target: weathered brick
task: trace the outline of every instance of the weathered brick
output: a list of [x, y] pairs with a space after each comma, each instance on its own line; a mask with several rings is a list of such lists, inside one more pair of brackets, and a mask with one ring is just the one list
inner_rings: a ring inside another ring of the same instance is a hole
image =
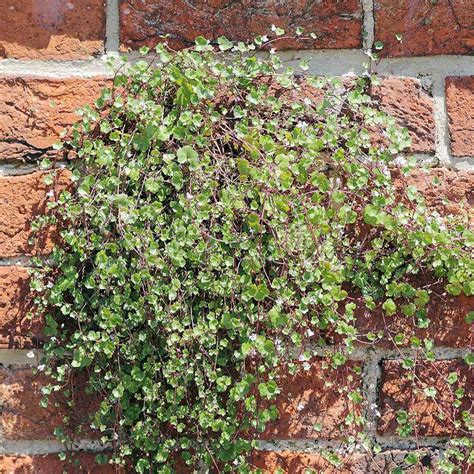
[[358, 363], [348, 363], [344, 366], [337, 369], [326, 367], [326, 362], [322, 359], [314, 359], [309, 370], [299, 370], [295, 375], [285, 374], [280, 382], [281, 392], [276, 399], [276, 405], [280, 415], [277, 420], [269, 423], [265, 431], [259, 438], [264, 439], [291, 439], [306, 438], [310, 439], [323, 438], [338, 438], [344, 435], [356, 433], [355, 424], [345, 425], [345, 420], [348, 414], [353, 413], [360, 415], [361, 407], [348, 399], [347, 392], [359, 389], [361, 385], [360, 375], [353, 372]]
[[47, 202], [55, 197], [48, 195], [53, 191], [57, 192], [68, 184], [68, 173], [64, 170], [59, 176], [58, 181], [52, 186], [47, 186], [44, 182], [45, 173], [37, 172], [27, 175], [20, 176], [0, 177], [0, 257], [12, 257], [20, 255], [31, 255], [39, 253], [46, 253], [50, 251], [54, 242], [54, 232], [42, 231], [36, 243], [30, 245], [29, 240], [31, 236], [31, 224], [37, 216], [44, 214], [47, 208]]
[[411, 152], [435, 152], [435, 133], [434, 110], [433, 100], [423, 89], [419, 80], [412, 78], [398, 78], [390, 77], [381, 80], [380, 85], [373, 86], [371, 93], [375, 99], [379, 100], [382, 110], [394, 117], [400, 125], [408, 129], [412, 141]]
[[359, 309], [355, 311], [356, 319], [356, 326], [360, 334], [359, 339], [363, 344], [371, 342], [367, 338], [368, 333], [383, 334], [381, 338], [377, 338], [377, 346], [381, 347], [392, 348], [396, 346], [394, 342], [396, 336], [403, 334], [404, 340], [398, 345], [402, 347], [411, 345], [411, 339], [415, 337], [422, 341], [426, 338], [433, 340], [437, 347], [466, 348], [474, 345], [474, 329], [472, 324], [467, 324], [466, 315], [472, 308], [474, 304], [473, 298], [462, 295], [454, 297], [446, 293], [441, 284], [435, 286], [430, 302], [427, 307], [427, 317], [431, 320], [427, 329], [416, 328], [416, 319], [399, 313], [388, 317], [379, 306], [373, 311], [364, 310], [362, 298], [358, 305]]
[[454, 156], [474, 156], [474, 76], [466, 76], [464, 77], [451, 77], [446, 79], [446, 101], [449, 120], [449, 127], [451, 142], [451, 150]]
[[[356, 312], [356, 324], [360, 332], [362, 341], [367, 342], [364, 336], [368, 333], [384, 332], [384, 337], [378, 344], [385, 347], [393, 347], [393, 337], [398, 334], [404, 334], [405, 340], [404, 345], [410, 345], [410, 338], [414, 336], [421, 340], [425, 338], [433, 339], [436, 345], [440, 346], [458, 348], [470, 347], [474, 342], [474, 327], [466, 322], [466, 315], [474, 305], [474, 298], [463, 295], [456, 297], [449, 295], [446, 291], [443, 283], [437, 283], [437, 278], [433, 275], [420, 274], [412, 277], [412, 284], [417, 287], [428, 286], [431, 291], [431, 299], [427, 306], [427, 315], [431, 322], [428, 328], [424, 329], [417, 328], [415, 319], [399, 313], [392, 316], [385, 316], [380, 307], [373, 311], [363, 310], [364, 305], [361, 299]], [[474, 172], [466, 171], [455, 171], [443, 168], [433, 168], [427, 173], [420, 171], [415, 171], [407, 176], [402, 176], [398, 173], [394, 176], [397, 188], [401, 191], [406, 189], [410, 185], [415, 186], [426, 200], [427, 205], [441, 214], [449, 214], [465, 216], [470, 222], [474, 222]]]
[[[423, 88], [420, 80], [413, 78], [386, 77], [380, 80], [380, 84], [370, 88], [369, 93], [375, 102], [374, 106], [378, 106], [382, 110], [396, 119], [399, 126], [407, 128], [413, 142], [409, 151], [423, 153], [431, 153], [435, 151], [435, 135], [434, 104], [433, 99]], [[300, 100], [304, 97], [310, 98], [316, 104], [322, 101], [327, 93], [340, 97], [357, 87], [357, 79], [351, 76], [341, 77], [340, 86], [335, 89], [329, 87], [321, 89], [303, 83], [300, 91], [282, 96], [287, 100]]]
[[428, 173], [421, 171], [417, 172], [413, 172], [407, 177], [402, 179], [399, 175], [396, 183], [398, 187], [404, 189], [408, 184], [416, 187], [425, 199], [428, 206], [432, 209], [437, 211], [441, 214], [467, 215], [471, 221], [474, 217], [474, 171], [457, 171], [444, 168], [431, 168]]
[[[61, 131], [78, 120], [76, 110], [84, 105], [89, 104], [97, 98], [106, 83], [103, 78], [85, 79], [80, 78], [58, 79], [35, 78], [29, 77], [0, 77], [0, 133], [0, 160], [10, 160], [18, 157], [19, 153], [23, 153], [25, 157], [36, 157], [44, 152], [46, 148], [51, 147], [58, 138]], [[12, 151], [9, 153], [10, 145]]]
[[35, 455], [31, 456], [25, 455], [4, 455], [0, 456], [0, 474], [64, 474], [62, 473], [73, 474], [79, 473], [86, 474], [104, 474], [121, 473], [125, 472], [111, 465], [98, 465], [95, 460], [95, 455], [91, 453], [74, 453], [71, 458], [65, 461], [61, 461], [57, 454], [41, 455]]
[[[474, 10], [471, 0], [437, 0], [433, 1], [419, 0], [376, 0], [374, 5], [375, 15], [375, 39], [383, 43], [384, 47], [381, 53], [385, 56], [419, 56], [443, 54], [472, 54], [474, 50]], [[401, 40], [398, 40], [396, 35], [401, 35]]]
[[[409, 378], [410, 371], [404, 369], [400, 360], [385, 360], [382, 365], [382, 376], [380, 394], [380, 411], [381, 415], [378, 426], [378, 432], [383, 435], [395, 435], [398, 426], [397, 415], [398, 410], [405, 410], [413, 421], [416, 431], [412, 435], [431, 436], [470, 435], [460, 412], [469, 411], [473, 416], [474, 392], [474, 375], [472, 369], [460, 359], [455, 360], [439, 360], [435, 362], [422, 361], [418, 360], [415, 366], [413, 380]], [[465, 392], [461, 405], [458, 409], [452, 405], [456, 398], [454, 391], [459, 387], [463, 388]], [[424, 390], [432, 387], [436, 389], [436, 396], [434, 400], [426, 395]], [[451, 385], [446, 381], [450, 373], [457, 373], [458, 381]], [[456, 420], [461, 421], [461, 427], [457, 428], [453, 425]]]
[[29, 277], [28, 270], [24, 268], [15, 266], [8, 266], [4, 267], [0, 267], [0, 348], [24, 348], [31, 347], [41, 334], [42, 324], [39, 318], [32, 316], [31, 319], [28, 315], [32, 308], [31, 301], [29, 297]]
[[0, 10], [2, 14], [0, 18], [0, 58], [39, 59], [79, 59], [103, 52], [105, 31], [105, 0], [71, 0], [67, 1], [49, 0], [44, 0], [40, 2], [33, 0], [0, 0]]
[[166, 0], [122, 0], [120, 9], [122, 45], [127, 48], [137, 48], [144, 45], [153, 46], [160, 40], [160, 36], [169, 35], [167, 41], [173, 47], [182, 47], [192, 44], [197, 36], [203, 36], [211, 40], [223, 35], [233, 40], [246, 41], [251, 40], [258, 35], [271, 34], [271, 25], [275, 24], [293, 35], [296, 27], [303, 27], [307, 33], [315, 33], [318, 37], [304, 41], [284, 38], [271, 45], [278, 49], [335, 48], [355, 48], [361, 46], [362, 20], [361, 3], [357, 0], [315, 2], [308, 0], [299, 0], [291, 2], [283, 2], [272, 0], [233, 1], [229, 0], [195, 0], [191, 1], [181, 0], [170, 1]]
[[[266, 474], [280, 472], [287, 474], [306, 474], [310, 472], [315, 472], [327, 474], [366, 473], [378, 472], [383, 473], [393, 472], [396, 468], [402, 467], [405, 474], [419, 474], [421, 465], [425, 469], [434, 467], [438, 456], [438, 452], [425, 449], [414, 451], [392, 450], [373, 455], [339, 453], [340, 462], [337, 466], [331, 463], [320, 454], [312, 454], [295, 451], [256, 451], [252, 456], [251, 463], [254, 468], [260, 469]], [[416, 453], [421, 464], [410, 467], [404, 460], [409, 453]]]
[[79, 438], [90, 438], [92, 434], [89, 428], [89, 415], [97, 406], [97, 399], [93, 395], [85, 396], [83, 385], [78, 379], [74, 384], [74, 400], [77, 405], [73, 408], [69, 408], [65, 399], [61, 393], [55, 393], [52, 397], [51, 402], [46, 409], [39, 406], [42, 397], [41, 388], [49, 383], [45, 376], [36, 375], [29, 369], [12, 370], [0, 368], [0, 399], [2, 403], [2, 414], [0, 422], [4, 439], [14, 440], [29, 439], [47, 439], [54, 438], [54, 427], [64, 426], [63, 417], [67, 415], [70, 419], [65, 428], [71, 428], [76, 432]]
[[321, 456], [317, 454], [311, 454], [293, 451], [256, 451], [252, 456], [251, 463], [253, 468], [262, 470], [264, 474], [271, 473], [280, 472], [296, 474], [305, 474], [310, 470], [329, 472], [330, 464]]

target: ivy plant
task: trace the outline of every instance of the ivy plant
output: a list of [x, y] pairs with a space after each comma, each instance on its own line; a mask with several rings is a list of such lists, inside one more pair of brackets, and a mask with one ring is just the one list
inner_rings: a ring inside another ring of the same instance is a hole
[[[401, 312], [416, 325], [426, 325], [430, 288], [419, 276], [430, 275], [454, 295], [473, 293], [472, 235], [463, 216], [443, 216], [427, 207], [422, 196], [413, 187], [397, 187], [395, 180], [411, 172], [416, 163], [408, 159], [396, 165], [395, 160], [410, 144], [409, 134], [379, 108], [368, 92], [376, 76], [345, 80], [307, 76], [304, 66], [288, 69], [264, 36], [247, 45], [219, 38], [215, 45], [199, 37], [193, 47], [177, 52], [160, 43], [150, 61], [150, 50], [140, 50], [145, 57], [132, 64], [124, 62], [94, 106], [84, 108], [81, 119], [58, 147], [58, 158], [67, 161], [73, 186], [51, 195], [48, 214], [37, 222], [38, 234], [53, 226], [61, 239], [47, 259], [36, 259], [32, 283], [38, 313], [47, 321], [43, 371], [54, 380], [44, 391], [49, 397], [59, 390], [74, 401], [87, 395], [73, 391], [79, 377], [86, 380], [86, 393], [99, 396], [90, 423], [110, 448], [109, 462], [131, 465], [136, 472], [179, 472], [182, 465], [206, 467], [217, 472], [249, 472], [253, 469], [250, 454], [268, 422], [279, 416], [274, 402], [281, 390], [281, 373], [308, 370], [313, 356], [326, 355], [328, 369], [344, 366], [361, 338], [355, 317], [356, 301], [368, 311], [379, 309], [386, 318]], [[365, 419], [354, 416], [350, 421], [361, 434], [346, 443], [363, 443], [369, 449], [377, 449], [364, 433]], [[464, 463], [470, 444], [463, 438], [451, 449]], [[412, 432], [409, 414], [398, 413], [401, 432]], [[65, 171], [53, 166], [47, 180], [53, 188]], [[347, 393], [354, 403], [365, 403], [359, 393]], [[463, 427], [468, 434], [469, 416], [464, 412]], [[326, 456], [337, 465], [335, 452]], [[368, 337], [375, 344], [376, 332]], [[57, 431], [65, 441], [66, 431]]]

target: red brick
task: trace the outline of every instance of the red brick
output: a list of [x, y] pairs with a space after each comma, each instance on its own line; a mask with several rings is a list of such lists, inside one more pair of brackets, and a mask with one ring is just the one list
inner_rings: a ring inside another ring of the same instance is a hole
[[30, 59], [77, 59], [86, 58], [91, 55], [103, 52], [105, 29], [105, 0], [70, 0], [66, 1], [50, 0], [0, 0], [0, 10], [2, 14], [0, 18], [0, 57], [7, 58]]
[[[441, 360], [434, 362], [422, 361], [418, 360], [415, 366], [414, 380], [410, 380], [408, 376], [411, 372], [404, 369], [400, 360], [385, 360], [382, 365], [382, 377], [380, 393], [380, 409], [381, 415], [378, 426], [378, 433], [385, 435], [395, 435], [398, 425], [396, 418], [398, 410], [405, 410], [412, 417], [416, 431], [413, 435], [431, 436], [469, 435], [464, 422], [458, 430], [452, 422], [463, 419], [460, 411], [470, 411], [473, 416], [474, 392], [474, 381], [472, 369], [460, 359], [456, 360]], [[454, 392], [458, 387], [464, 388], [465, 392], [461, 406], [458, 410], [452, 405], [456, 398]], [[434, 387], [437, 391], [436, 399], [428, 398], [424, 392], [424, 388]], [[458, 375], [458, 382], [452, 385], [446, 381], [448, 376], [452, 371]]]
[[29, 278], [28, 270], [22, 267], [10, 266], [0, 267], [0, 348], [22, 348], [31, 347], [33, 344], [30, 334], [36, 341], [37, 337], [41, 337], [42, 323], [38, 318], [27, 316], [32, 308], [31, 302], [29, 298], [29, 286], [28, 282]]
[[451, 77], [446, 79], [446, 101], [449, 120], [449, 126], [451, 142], [451, 150], [454, 156], [474, 156], [474, 76], [467, 76], [465, 77]]
[[[58, 138], [61, 131], [65, 128], [78, 121], [76, 110], [82, 106], [90, 103], [98, 97], [106, 82], [103, 78], [87, 79], [52, 79], [25, 77], [0, 77], [0, 125], [0, 143], [4, 141], [4, 146], [0, 147], [0, 160], [6, 160], [17, 158], [19, 153], [37, 155], [41, 154], [45, 148], [51, 147]], [[5, 143], [11, 144], [12, 151], [10, 156], [9, 148]]]
[[82, 473], [86, 474], [103, 474], [122, 473], [123, 471], [110, 465], [101, 466], [96, 463], [95, 458], [95, 454], [87, 453], [74, 453], [71, 460], [61, 461], [57, 454], [27, 456], [29, 455], [4, 455], [0, 456], [0, 474], [61, 474], [65, 473], [70, 474]]
[[[361, 387], [360, 376], [354, 373], [353, 369], [357, 364], [348, 362], [345, 366], [335, 369], [327, 368], [322, 365], [326, 362], [321, 359], [314, 359], [311, 364], [311, 368], [306, 371], [301, 369], [294, 375], [286, 374], [280, 382], [281, 392], [277, 397], [276, 404], [280, 416], [277, 420], [269, 423], [266, 430], [260, 437], [262, 439], [339, 438], [344, 435], [353, 434], [357, 431], [354, 425], [346, 426], [344, 422], [347, 415], [353, 413], [360, 415], [361, 408], [348, 399], [347, 392]], [[315, 429], [315, 424], [322, 425], [320, 430]], [[327, 387], [325, 382], [331, 382]]]
[[280, 40], [272, 44], [275, 48], [282, 49], [337, 48], [355, 48], [361, 46], [362, 18], [361, 3], [357, 0], [347, 0], [343, 2], [336, 0], [327, 0], [323, 2], [316, 2], [309, 0], [298, 0], [291, 2], [283, 2], [272, 0], [233, 1], [229, 0], [195, 0], [191, 2], [184, 0], [171, 1], [167, 0], [122, 0], [120, 9], [122, 45], [127, 48], [137, 48], [144, 45], [153, 46], [160, 40], [159, 36], [169, 34], [167, 40], [172, 47], [181, 47], [193, 44], [196, 36], [203, 36], [211, 40], [221, 36], [240, 41], [248, 41], [259, 35], [271, 34], [271, 25], [275, 24], [293, 34], [296, 27], [303, 27], [308, 34], [312, 32], [317, 35], [317, 39], [310, 39], [304, 42], [290, 39]]
[[429, 173], [421, 172], [412, 172], [406, 179], [398, 178], [397, 183], [398, 187], [403, 189], [408, 185], [415, 186], [426, 200], [428, 206], [442, 214], [467, 215], [471, 221], [474, 217], [474, 171], [456, 171], [443, 168], [434, 168], [429, 170]]
[[70, 423], [65, 428], [71, 427], [77, 434], [79, 439], [92, 437], [89, 427], [88, 414], [97, 407], [97, 399], [92, 396], [84, 396], [84, 386], [77, 381], [74, 385], [76, 408], [68, 408], [66, 401], [60, 393], [53, 394], [51, 402], [46, 409], [39, 406], [42, 397], [41, 388], [48, 383], [47, 379], [40, 375], [34, 375], [30, 369], [11, 370], [3, 368], [0, 371], [0, 399], [2, 403], [2, 414], [0, 418], [1, 427], [4, 439], [14, 440], [41, 439], [49, 439], [54, 438], [54, 427], [64, 426], [63, 417], [67, 415], [70, 419]]
[[[50, 251], [54, 242], [54, 233], [43, 231], [36, 243], [31, 245], [28, 241], [31, 236], [31, 225], [36, 217], [46, 212], [48, 202], [51, 198], [47, 195], [51, 188], [43, 183], [46, 173], [36, 172], [28, 175], [20, 176], [0, 177], [0, 257], [12, 257], [20, 255], [31, 255], [39, 253], [46, 253]], [[66, 186], [68, 181], [66, 172], [62, 172], [57, 183], [52, 188], [57, 191]]]
[[[472, 54], [474, 50], [474, 10], [471, 0], [430, 0], [376, 0], [374, 5], [375, 15], [375, 39], [383, 43], [384, 47], [381, 53], [385, 56], [420, 56], [444, 54]], [[401, 42], [397, 39], [396, 35], [402, 35]]]
[[[252, 455], [251, 463], [254, 468], [262, 470], [264, 474], [273, 474], [277, 472], [282, 472], [286, 474], [306, 474], [310, 472], [315, 472], [327, 474], [366, 473], [376, 472], [385, 473], [391, 472], [398, 467], [403, 467], [406, 474], [419, 474], [421, 466], [413, 466], [408, 469], [404, 459], [411, 451], [393, 450], [374, 455], [354, 454], [339, 454], [341, 464], [335, 466], [331, 464], [319, 454], [312, 454], [295, 451], [257, 451]], [[415, 451], [422, 463], [425, 469], [435, 465], [437, 457], [436, 453], [427, 449]]]
[[360, 309], [356, 311], [356, 325], [360, 333], [359, 339], [365, 343], [370, 341], [365, 337], [369, 333], [383, 333], [383, 338], [377, 340], [377, 347], [395, 348], [394, 337], [402, 333], [405, 337], [403, 343], [398, 344], [402, 347], [411, 345], [410, 338], [415, 337], [422, 341], [426, 338], [432, 339], [437, 347], [465, 348], [474, 346], [474, 329], [472, 324], [467, 324], [466, 315], [474, 306], [474, 298], [462, 295], [454, 297], [446, 293], [441, 284], [434, 288], [436, 294], [431, 294], [431, 300], [427, 307], [427, 316], [430, 320], [430, 326], [425, 329], [417, 328], [415, 318], [406, 316], [400, 313], [390, 316], [385, 315], [380, 307], [373, 311], [363, 310], [363, 303], [361, 299]]
[[372, 87], [372, 94], [374, 98], [379, 100], [381, 108], [396, 119], [399, 125], [407, 128], [409, 132], [412, 141], [411, 152], [435, 152], [435, 133], [434, 110], [433, 99], [423, 90], [419, 80], [412, 78], [390, 78], [382, 79], [380, 85]]

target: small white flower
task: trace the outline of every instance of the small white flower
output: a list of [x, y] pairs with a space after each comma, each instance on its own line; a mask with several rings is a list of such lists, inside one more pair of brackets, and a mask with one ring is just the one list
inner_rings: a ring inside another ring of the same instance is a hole
[[42, 364], [38, 366], [37, 369], [39, 371], [43, 371], [45, 370], [45, 366], [46, 365]]
[[35, 355], [34, 351], [30, 351], [27, 353], [27, 357], [30, 358], [34, 358], [35, 356]]
[[46, 287], [50, 289], [54, 286], [53, 282], [49, 281], [51, 282], [48, 282], [46, 286], [48, 286]]
[[249, 337], [249, 338], [251, 341], [255, 341], [257, 339], [257, 335], [255, 334], [251, 334]]
[[276, 50], [273, 48], [271, 48], [270, 53], [272, 55], [276, 54]]
[[188, 192], [186, 195], [187, 200], [188, 199], [192, 199], [193, 197], [193, 195], [192, 194]]
[[305, 360], [305, 355], [303, 354], [302, 353], [299, 357], [299, 361], [302, 362], [306, 361]]
[[298, 403], [297, 409], [298, 411], [302, 411], [305, 407], [305, 404], [304, 403], [300, 403], [299, 405]]
[[306, 334], [309, 338], [310, 337], [314, 336], [314, 332], [310, 329], [309, 328], [306, 332]]
[[54, 193], [51, 189], [49, 192], [47, 192], [46, 196], [49, 198], [54, 197]]
[[306, 99], [305, 97], [303, 101], [307, 106], [308, 104], [308, 106], [312, 104], [312, 103], [311, 99], [310, 99], [306, 97]]

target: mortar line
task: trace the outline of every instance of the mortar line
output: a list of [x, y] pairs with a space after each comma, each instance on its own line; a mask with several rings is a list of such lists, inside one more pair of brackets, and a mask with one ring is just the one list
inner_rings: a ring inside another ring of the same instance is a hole
[[0, 448], [1, 455], [40, 455], [55, 454], [67, 451], [68, 450], [73, 452], [82, 451], [97, 453], [106, 450], [108, 446], [101, 443], [95, 440], [85, 439], [79, 440], [71, 444], [66, 446], [58, 441], [52, 440], [37, 439], [35, 440], [4, 440]]
[[119, 4], [119, 0], [107, 0], [106, 13], [106, 32], [105, 49], [107, 53], [119, 52], [120, 44], [120, 25]]
[[39, 164], [42, 158], [39, 158], [36, 162], [30, 163], [26, 163], [21, 160], [12, 160], [9, 162], [4, 163], [0, 163], [0, 178], [4, 177], [17, 176], [22, 176], [34, 173], [40, 170]]
[[[262, 440], [258, 441], [258, 449], [265, 451], [285, 451], [302, 452], [312, 454], [318, 454], [318, 450], [325, 449], [331, 449], [342, 453], [350, 451], [350, 454], [362, 453], [366, 454], [368, 450], [359, 444], [349, 446], [342, 441], [335, 440], [315, 439], [274, 439], [270, 440]], [[380, 439], [379, 445], [382, 452], [395, 450], [408, 451], [416, 449], [420, 449], [441, 450], [445, 449], [445, 444], [450, 438], [444, 437], [437, 438], [433, 437], [403, 438], [389, 436]]]
[[[40, 157], [36, 160], [26, 164], [22, 159], [12, 160], [5, 163], [0, 163], [0, 178], [5, 177], [24, 176], [38, 172], [46, 173], [63, 169], [65, 169], [72, 165], [73, 161], [62, 160], [51, 158], [52, 164], [50, 167], [44, 168], [40, 166], [43, 157]], [[52, 148], [47, 150], [52, 152]], [[47, 153], [43, 156], [46, 157]]]
[[[4, 162], [0, 162], [0, 177], [24, 176], [35, 173], [40, 171], [45, 173], [52, 170], [57, 170], [60, 168], [66, 168], [74, 164], [74, 161], [70, 160], [57, 160], [51, 157], [51, 161], [55, 164], [50, 168], [43, 168], [40, 166], [43, 156], [26, 161], [22, 158], [7, 160]], [[432, 166], [436, 167], [437, 163], [435, 160], [437, 154], [435, 153], [402, 153], [394, 159], [394, 163], [404, 163], [404, 161], [408, 156], [416, 159], [422, 165]], [[47, 153], [53, 150], [51, 149], [45, 149], [44, 157], [48, 157]], [[469, 161], [471, 157], [466, 157], [463, 159]]]
[[362, 0], [363, 12], [363, 30], [364, 34], [363, 43], [363, 47], [365, 51], [371, 51], [373, 46], [375, 35], [374, 5], [374, 0]]
[[[56, 78], [70, 78], [81, 77], [88, 78], [96, 76], [112, 76], [113, 72], [107, 67], [108, 54], [101, 57], [87, 60], [46, 61], [38, 60], [21, 60], [7, 59], [0, 61], [0, 75], [10, 77], [22, 76]], [[398, 77], [415, 77], [422, 75], [445, 77], [450, 76], [467, 76], [474, 75], [474, 63], [472, 56], [454, 55], [441, 55], [431, 57], [383, 58], [377, 64], [373, 64], [373, 72]], [[303, 60], [309, 60], [309, 73], [317, 75], [334, 75], [363, 74], [366, 70], [364, 66], [368, 59], [366, 55], [362, 49], [322, 49], [320, 50], [305, 50], [283, 51], [279, 52], [283, 62], [297, 65]], [[135, 52], [125, 54], [132, 63], [141, 57]]]
[[23, 368], [34, 367], [38, 366], [41, 356], [41, 351], [33, 349], [0, 349], [0, 366], [5, 367], [9, 367], [13, 370]]
[[373, 444], [376, 441], [377, 433], [377, 421], [379, 414], [379, 405], [378, 401], [382, 375], [381, 366], [383, 358], [382, 354], [374, 350], [373, 352], [368, 352], [364, 360], [362, 375], [362, 395], [364, 399], [363, 411], [363, 415], [366, 421], [365, 432]]
[[[416, 357], [423, 359], [422, 354], [419, 350], [408, 347], [402, 347], [392, 348], [372, 346], [356, 347], [351, 353], [345, 353], [348, 360], [363, 362], [369, 358], [374, 358], [378, 360], [396, 360], [409, 357]], [[437, 359], [444, 360], [458, 359], [463, 357], [470, 352], [470, 348], [454, 348], [443, 346], [438, 346], [432, 349]], [[315, 347], [310, 348], [316, 357], [322, 357], [329, 355], [335, 351], [340, 351], [344, 352], [344, 345], [335, 346]]]
[[446, 101], [445, 87], [446, 75], [442, 73], [438, 73], [432, 75], [433, 87], [434, 119], [435, 121], [436, 147], [436, 153], [439, 163], [444, 166], [448, 166], [453, 165], [453, 161], [451, 158], [449, 128]]
[[17, 266], [24, 267], [28, 268], [32, 266], [31, 263], [31, 257], [22, 256], [18, 256], [16, 257], [12, 257], [0, 258], [0, 267], [4, 267]]

